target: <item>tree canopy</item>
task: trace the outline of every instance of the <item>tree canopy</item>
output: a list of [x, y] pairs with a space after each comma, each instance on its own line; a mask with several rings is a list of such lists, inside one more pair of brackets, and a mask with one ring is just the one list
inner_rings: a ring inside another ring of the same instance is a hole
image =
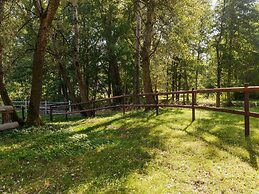
[[[42, 123], [39, 116], [39, 104], [41, 99], [56, 101], [84, 102], [100, 98], [135, 93], [146, 93], [158, 91], [171, 91], [195, 88], [213, 88], [218, 87], [241, 86], [245, 83], [258, 86], [259, 79], [259, 3], [255, 0], [218, 0], [215, 5], [212, 1], [206, 0], [121, 0], [117, 0], [45, 1], [41, 0], [29, 1], [0, 0], [0, 61], [1, 67], [0, 76], [2, 80], [1, 91], [6, 90], [9, 94], [1, 92], [2, 99], [5, 103], [6, 95], [13, 100], [30, 100], [29, 114], [27, 123], [31, 125], [38, 125]], [[235, 96], [229, 94], [227, 100], [229, 104]], [[151, 103], [154, 99], [147, 97], [147, 102]]]

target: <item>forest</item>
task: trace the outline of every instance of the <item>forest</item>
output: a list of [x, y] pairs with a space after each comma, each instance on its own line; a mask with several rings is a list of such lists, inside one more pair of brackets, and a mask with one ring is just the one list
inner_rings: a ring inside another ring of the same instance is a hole
[[[126, 94], [150, 93], [158, 91], [169, 91], [188, 90], [192, 88], [216, 88], [238, 86], [243, 86], [245, 82], [251, 85], [259, 85], [259, 3], [255, 0], [220, 0], [216, 1], [200, 0], [168, 0], [164, 1], [156, 0], [125, 0], [121, 1], [115, 0], [75, 0], [67, 1], [55, 0], [43, 1], [39, 0], [29, 1], [0, 0], [0, 7], [0, 66], [0, 75], [1, 97], [4, 105], [11, 105], [13, 100], [30, 100], [27, 122], [28, 125], [42, 125], [39, 113], [39, 104], [41, 100], [81, 102]], [[227, 105], [231, 105], [231, 101], [239, 96], [230, 94], [223, 96], [217, 95], [217, 101], [223, 101]], [[152, 103], [153, 99], [147, 97], [146, 101]], [[139, 99], [135, 98], [136, 104]]]
[[191, 193], [228, 193], [259, 194], [259, 44], [259, 0], [62, 0], [0, 0], [0, 175], [0, 193], [128, 193], [132, 194]]

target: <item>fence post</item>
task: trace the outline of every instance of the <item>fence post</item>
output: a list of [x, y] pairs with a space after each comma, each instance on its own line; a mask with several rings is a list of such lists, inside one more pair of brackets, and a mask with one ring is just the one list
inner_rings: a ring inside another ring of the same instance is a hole
[[196, 121], [195, 120], [195, 111], [196, 97], [194, 90], [194, 88], [192, 88], [192, 122]]
[[220, 98], [221, 94], [222, 93], [218, 92], [216, 94], [216, 107], [220, 107]]
[[125, 108], [125, 95], [123, 95], [123, 105], [122, 103], [123, 109], [123, 114], [124, 116], [126, 111]]
[[24, 122], [25, 120], [25, 108], [26, 107], [22, 106], [22, 118]]
[[44, 112], [46, 116], [48, 113], [48, 102], [46, 100], [44, 103]]
[[159, 109], [158, 102], [159, 104], [158, 99], [159, 101], [158, 97], [157, 90], [155, 95], [156, 99], [156, 115], [157, 117], [159, 113]]
[[25, 109], [26, 114], [28, 111], [28, 105], [27, 100], [24, 101]]
[[71, 103], [70, 99], [68, 104], [69, 106], [69, 110], [71, 113], [72, 110]]
[[66, 122], [68, 120], [68, 116], [69, 106], [66, 106], [65, 109], [66, 113], [65, 111], [65, 116]]
[[53, 121], [53, 109], [51, 104], [50, 107], [50, 121]]
[[244, 103], [245, 119], [245, 135], [247, 138], [250, 134], [250, 127], [249, 112], [249, 97], [248, 84], [245, 84], [244, 97]]

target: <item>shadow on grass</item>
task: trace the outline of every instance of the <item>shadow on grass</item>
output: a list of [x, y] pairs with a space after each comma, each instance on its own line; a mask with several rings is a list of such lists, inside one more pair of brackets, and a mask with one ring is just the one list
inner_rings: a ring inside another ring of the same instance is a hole
[[1, 134], [0, 139], [0, 161], [1, 165], [0, 170], [0, 192], [9, 192], [28, 193], [45, 192], [49, 193], [75, 191], [82, 191], [87, 193], [100, 192], [124, 192], [128, 191], [123, 182], [132, 173], [145, 173], [145, 167], [154, 156], [147, 151], [150, 148], [163, 149], [163, 145], [160, 140], [163, 136], [151, 133], [151, 128], [155, 127], [156, 123], [148, 124], [144, 123], [153, 116], [148, 113], [135, 113], [121, 117], [111, 118], [100, 123], [92, 124], [86, 124], [77, 131], [69, 130], [70, 125], [61, 124], [57, 130], [58, 124], [50, 125], [51, 129], [44, 128], [30, 131], [6, 132]]
[[250, 137], [246, 137], [246, 141], [247, 145], [246, 149], [249, 153], [249, 162], [252, 167], [258, 170], [258, 166], [257, 159], [258, 155], [255, 151], [253, 145], [251, 141], [251, 138]]
[[[256, 170], [258, 170], [258, 164], [257, 159], [259, 155], [257, 148], [259, 145], [257, 138], [247, 137], [244, 136], [244, 131], [242, 127], [243, 126], [240, 122], [243, 118], [236, 116], [225, 114], [210, 112], [210, 117], [205, 119], [200, 119], [192, 123], [192, 122], [181, 130], [185, 132], [189, 135], [199, 139], [208, 144], [216, 147], [238, 158], [247, 163]], [[237, 151], [236, 148], [240, 148], [246, 150], [250, 156], [248, 157], [241, 152]], [[216, 137], [217, 141], [210, 141], [207, 137]], [[188, 130], [192, 125], [195, 130]], [[250, 134], [254, 137], [257, 135], [254, 133]]]
[[[246, 150], [249, 154], [249, 158], [242, 156], [239, 157], [244, 161], [248, 162], [252, 167], [258, 170], [258, 164], [257, 159], [259, 156], [259, 139], [258, 137], [259, 133], [258, 123], [258, 119], [251, 119], [250, 122], [251, 133], [249, 137], [245, 137], [244, 126], [244, 118], [241, 116], [232, 115], [226, 114], [222, 114], [215, 113], [211, 114], [218, 120], [216, 121], [223, 121], [223, 123], [222, 127], [223, 129], [221, 134], [219, 130], [216, 134], [223, 141], [227, 144], [240, 147]], [[225, 126], [227, 126], [230, 125], [233, 127], [227, 127], [223, 128]], [[230, 130], [234, 130], [233, 132]]]

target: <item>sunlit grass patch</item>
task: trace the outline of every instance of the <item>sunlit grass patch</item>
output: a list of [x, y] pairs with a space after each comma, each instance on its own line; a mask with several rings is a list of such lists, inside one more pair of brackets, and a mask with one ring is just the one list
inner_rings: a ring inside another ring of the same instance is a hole
[[179, 193], [255, 193], [259, 192], [258, 160], [259, 152], [259, 136], [258, 119], [251, 119], [251, 138], [244, 138], [243, 117], [239, 116], [203, 111], [197, 111], [197, 120], [192, 124], [191, 119], [191, 111], [178, 109], [160, 109], [160, 116], [155, 116], [154, 111], [145, 112], [139, 111], [129, 112], [125, 115], [118, 113], [103, 115], [88, 119], [77, 118], [72, 121], [63, 121], [58, 119], [39, 128], [31, 128], [13, 131], [0, 132], [0, 191], [10, 193], [14, 192], [21, 193], [104, 193]]

